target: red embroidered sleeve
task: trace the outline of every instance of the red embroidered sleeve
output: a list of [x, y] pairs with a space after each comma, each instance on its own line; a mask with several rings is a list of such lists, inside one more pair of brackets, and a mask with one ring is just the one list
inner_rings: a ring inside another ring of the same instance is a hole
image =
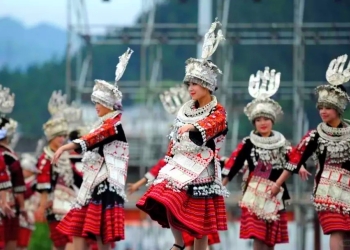
[[82, 153], [84, 153], [89, 150], [91, 150], [96, 147], [104, 141], [112, 136], [114, 136], [118, 134], [117, 126], [121, 124], [120, 120], [121, 118], [121, 114], [120, 114], [116, 116], [116, 117], [108, 119], [98, 128], [86, 135], [85, 135], [79, 139], [74, 140], [73, 142], [79, 144], [81, 148]]
[[1, 153], [0, 156], [0, 191], [12, 188], [11, 177], [6, 165], [4, 157]]
[[145, 174], [145, 178], [150, 181], [154, 180], [157, 176], [160, 170], [167, 164], [164, 159], [160, 159], [150, 170], [150, 171]]
[[242, 143], [239, 143], [235, 150], [232, 153], [228, 160], [224, 166], [223, 171], [222, 169], [222, 174], [223, 176], [227, 176], [229, 174], [230, 170], [234, 164], [236, 160], [237, 156], [242, 149], [244, 145], [244, 142], [240, 142]]
[[46, 191], [50, 191], [52, 187], [51, 184], [51, 163], [45, 153], [43, 153], [39, 158], [37, 165], [39, 172], [37, 175], [37, 183], [36, 187], [37, 191], [41, 192]]
[[316, 130], [311, 130], [302, 138], [300, 142], [296, 147], [292, 148], [288, 155], [289, 162], [285, 165], [285, 169], [289, 171], [294, 173], [298, 173], [301, 166], [305, 164], [307, 160], [314, 152], [317, 146], [317, 141], [315, 140]]
[[165, 161], [167, 161], [169, 157], [172, 157], [173, 156], [172, 151], [173, 145], [173, 141], [171, 140], [168, 145], [167, 151], [165, 157]]
[[11, 177], [13, 189], [15, 193], [24, 193], [26, 190], [26, 188], [23, 173], [19, 160], [18, 159], [12, 163], [10, 167]]
[[193, 125], [198, 129], [201, 134], [202, 138], [204, 144], [209, 140], [227, 129], [226, 114], [224, 107], [219, 104], [218, 104], [215, 109], [210, 115], [194, 124]]

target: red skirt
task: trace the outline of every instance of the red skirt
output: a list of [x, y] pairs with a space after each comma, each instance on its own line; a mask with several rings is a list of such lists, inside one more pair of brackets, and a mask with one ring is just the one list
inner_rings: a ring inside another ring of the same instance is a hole
[[68, 236], [64, 234], [62, 234], [58, 229], [57, 231], [57, 226], [58, 226], [60, 222], [58, 221], [54, 221], [47, 223], [49, 224], [50, 234], [50, 238], [53, 244], [56, 248], [60, 248], [65, 247], [68, 243], [72, 242], [71, 238]]
[[3, 249], [5, 247], [4, 232], [4, 227], [3, 227], [1, 219], [0, 220], [0, 249]]
[[27, 228], [21, 227], [20, 226], [19, 233], [17, 241], [17, 247], [23, 248], [27, 248], [29, 245], [30, 240], [32, 232], [33, 231]]
[[[136, 205], [140, 209], [147, 213], [151, 218], [159, 223], [163, 227], [169, 228], [169, 223], [176, 229], [182, 232], [186, 232], [196, 238], [201, 238], [205, 235], [214, 234], [221, 230], [227, 230], [227, 222], [225, 205], [223, 196], [196, 198], [189, 196], [186, 191], [176, 192], [171, 189], [166, 187], [166, 181], [163, 182], [156, 185], [152, 185]], [[170, 212], [170, 217], [168, 222], [167, 212]]]
[[3, 217], [1, 218], [2, 222], [3, 231], [2, 232], [1, 241], [6, 242], [4, 243], [11, 241], [17, 241], [18, 236], [19, 232], [19, 217], [17, 216], [13, 218]]
[[242, 209], [241, 221], [240, 226], [240, 238], [245, 239], [250, 239], [255, 238], [264, 242], [267, 246], [272, 247], [279, 243], [289, 243], [288, 230], [288, 226], [287, 215], [285, 211], [279, 213], [281, 218], [277, 221], [271, 222], [267, 222], [258, 218], [255, 214], [250, 213], [247, 209]]
[[[182, 238], [183, 236], [184, 243], [186, 247], [192, 247], [194, 244], [194, 240], [195, 238], [187, 233], [183, 232], [185, 233], [182, 233]], [[209, 246], [212, 245], [219, 243], [220, 243], [220, 238], [218, 233], [216, 233], [208, 235], [208, 244]]]
[[[123, 240], [125, 238], [124, 231], [124, 222], [125, 218], [124, 207], [124, 200], [114, 192], [109, 191], [109, 183], [105, 181], [95, 188], [90, 201], [87, 205], [81, 208], [77, 208], [70, 210], [60, 223], [57, 228], [60, 232], [66, 235], [91, 239], [96, 240], [96, 236], [101, 237], [103, 244], [111, 243], [117, 241]], [[98, 195], [98, 188], [107, 190]]]
[[324, 234], [330, 234], [333, 232], [339, 231], [343, 231], [350, 232], [350, 216], [348, 215], [326, 211], [321, 211], [323, 212], [318, 212], [318, 218]]

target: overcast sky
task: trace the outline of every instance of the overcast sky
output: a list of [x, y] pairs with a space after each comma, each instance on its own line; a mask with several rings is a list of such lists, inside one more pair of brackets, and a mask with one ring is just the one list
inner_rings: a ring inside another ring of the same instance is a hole
[[[21, 21], [28, 27], [34, 26], [40, 23], [49, 23], [65, 29], [67, 22], [67, 0], [0, 0], [0, 17], [12, 17]], [[111, 0], [108, 2], [104, 2], [101, 0], [85, 0], [88, 14], [89, 23], [92, 24], [125, 25], [129, 25], [133, 23], [141, 12], [142, 8], [142, 3], [147, 4], [151, 0]], [[77, 0], [70, 0], [72, 3], [80, 1]]]

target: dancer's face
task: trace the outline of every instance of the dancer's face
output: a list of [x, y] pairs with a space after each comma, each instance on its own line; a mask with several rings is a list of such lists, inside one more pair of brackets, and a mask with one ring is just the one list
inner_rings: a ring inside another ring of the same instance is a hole
[[67, 136], [66, 134], [63, 134], [59, 135], [53, 138], [50, 142], [50, 143], [54, 148], [58, 148], [62, 146], [66, 141], [67, 140]]
[[255, 125], [257, 132], [263, 136], [269, 136], [272, 130], [273, 123], [271, 119], [264, 117], [259, 117], [255, 119]]
[[112, 110], [98, 103], [95, 103], [95, 108], [98, 116], [101, 117], [111, 112], [112, 112]]
[[319, 107], [319, 111], [320, 115], [321, 118], [324, 123], [332, 123], [332, 121], [337, 120], [339, 119], [339, 115], [337, 111], [334, 109], [326, 107]]
[[189, 93], [191, 96], [192, 100], [198, 101], [198, 100], [202, 99], [207, 96], [209, 95], [210, 97], [210, 93], [208, 89], [198, 84], [189, 82], [191, 83], [188, 83], [188, 89]]

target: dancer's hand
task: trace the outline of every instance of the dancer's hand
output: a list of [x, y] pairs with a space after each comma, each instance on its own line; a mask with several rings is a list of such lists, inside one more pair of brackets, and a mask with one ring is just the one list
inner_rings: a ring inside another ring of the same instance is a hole
[[64, 151], [63, 148], [63, 146], [59, 148], [58, 149], [54, 154], [53, 159], [52, 157], [52, 162], [50, 163], [55, 164], [59, 161], [58, 160]]
[[195, 127], [191, 124], [185, 124], [185, 125], [178, 129], [178, 134], [181, 135], [186, 132], [193, 131], [195, 130]]
[[129, 195], [130, 195], [139, 190], [139, 186], [135, 183], [128, 183], [127, 186], [127, 190]]
[[280, 192], [281, 188], [278, 184], [274, 183], [270, 188], [271, 192], [271, 196], [273, 197], [275, 196]]
[[3, 202], [1, 205], [2, 214], [7, 217], [10, 218], [14, 218], [15, 216], [15, 214], [13, 210], [8, 202]]
[[229, 178], [227, 177], [225, 177], [222, 182], [222, 185], [225, 186], [228, 184], [229, 180]]
[[308, 180], [309, 177], [307, 176], [311, 176], [311, 173], [306, 170], [304, 166], [301, 166], [301, 167], [298, 174], [299, 174], [300, 177], [303, 181]]

